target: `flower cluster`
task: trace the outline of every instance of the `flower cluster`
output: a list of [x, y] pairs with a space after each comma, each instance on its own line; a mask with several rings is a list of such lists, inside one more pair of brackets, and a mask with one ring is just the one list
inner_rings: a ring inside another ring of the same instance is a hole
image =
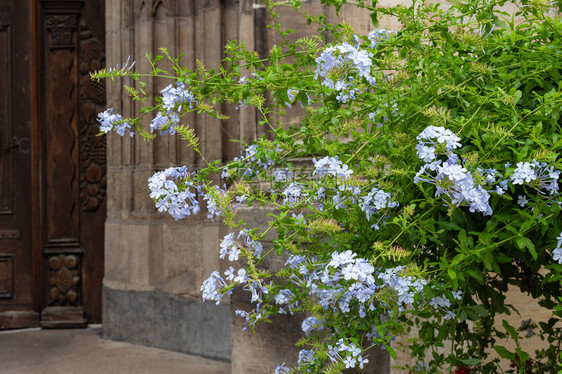
[[234, 237], [234, 233], [230, 233], [225, 236], [222, 241], [220, 245], [219, 257], [223, 259], [226, 255], [230, 261], [237, 261], [239, 256], [241, 252], [241, 248], [244, 248], [250, 252], [254, 256], [259, 259], [263, 250], [263, 245], [259, 242], [253, 239], [251, 235], [245, 230], [240, 230], [237, 238], [242, 240], [240, 242], [236, 242]]
[[[452, 303], [447, 297], [443, 296], [437, 296], [429, 300], [429, 305], [433, 307], [436, 310], [441, 309], [445, 312], [444, 319], [448, 320], [456, 317], [455, 313], [450, 310]], [[458, 301], [462, 300], [462, 293], [459, 289], [459, 291], [454, 291], [451, 293], [453, 300]]]
[[353, 172], [348, 165], [344, 164], [339, 160], [337, 156], [333, 157], [326, 156], [318, 160], [313, 159], [314, 167], [313, 175], [317, 175], [319, 178], [323, 178], [327, 176], [333, 176], [344, 179], [350, 177]]
[[404, 311], [407, 306], [414, 303], [415, 295], [423, 293], [423, 289], [427, 282], [425, 279], [417, 279], [410, 275], [402, 275], [402, 273], [405, 269], [404, 265], [387, 269], [379, 274], [378, 277], [382, 280], [385, 287], [393, 292], [392, 296], [397, 302], [401, 311]]
[[258, 144], [252, 144], [246, 148], [241, 156], [235, 158], [228, 166], [224, 168], [221, 174], [221, 178], [226, 179], [235, 176], [235, 175], [247, 180], [267, 169], [274, 165], [276, 157], [275, 152], [271, 151], [265, 151], [261, 157], [258, 154], [260, 151]]
[[[365, 196], [360, 198], [360, 202], [359, 204], [360, 208], [366, 215], [368, 222], [374, 214], [386, 208], [392, 208], [397, 207], [399, 203], [391, 200], [391, 194], [377, 188], [372, 188], [370, 192]], [[379, 221], [371, 226], [374, 229], [379, 229]]]
[[207, 201], [207, 218], [214, 220], [215, 216], [221, 217], [222, 215], [224, 218], [224, 213], [222, 209], [222, 203], [226, 194], [226, 190], [222, 189], [217, 186], [212, 186], [203, 196], [203, 200]]
[[188, 187], [197, 187], [187, 179], [190, 174], [186, 167], [173, 167], [156, 173], [148, 179], [151, 198], [155, 200], [157, 208], [159, 212], [167, 212], [176, 220], [182, 219], [192, 214], [197, 214], [200, 209], [196, 194], [190, 191]]
[[348, 100], [356, 98], [356, 94], [359, 90], [354, 84], [355, 78], [365, 78], [370, 85], [376, 84], [376, 79], [371, 75], [372, 55], [370, 52], [358, 49], [347, 42], [343, 44], [327, 48], [323, 52], [316, 60], [317, 66], [315, 76], [316, 79], [322, 78], [322, 84], [329, 88], [338, 92], [337, 100], [342, 103], [347, 103]]
[[240, 249], [238, 244], [234, 240], [234, 233], [230, 233], [225, 236], [221, 242], [220, 246], [219, 257], [223, 260], [227, 254], [230, 261], [237, 261], [240, 254]]
[[521, 162], [517, 163], [516, 168], [510, 176], [509, 179], [513, 185], [524, 185], [526, 184], [536, 188], [541, 194], [553, 196], [559, 193], [559, 189], [558, 182], [561, 172], [557, 170], [545, 163], [532, 160], [532, 162]]
[[[426, 163], [419, 170], [414, 179], [414, 184], [422, 181], [436, 185], [435, 196], [443, 195], [448, 197], [450, 204], [457, 206], [468, 206], [471, 212], [479, 212], [488, 216], [493, 214], [492, 209], [489, 203], [490, 193], [481, 185], [477, 184], [473, 176], [463, 165], [453, 150], [461, 147], [460, 138], [449, 130], [442, 127], [429, 126], [416, 137], [419, 141], [416, 147], [418, 157]], [[449, 157], [444, 162], [436, 157], [442, 152]]]
[[210, 277], [206, 279], [203, 283], [201, 287], [202, 296], [203, 300], [215, 301], [217, 305], [220, 304], [221, 299], [225, 295], [221, 292], [226, 285], [225, 281], [220, 275], [218, 271], [215, 271], [211, 273]]
[[357, 368], [363, 369], [365, 364], [366, 364], [370, 361], [362, 355], [362, 350], [356, 345], [341, 338], [335, 345], [328, 347], [328, 355], [329, 359], [333, 362], [343, 362], [345, 369], [359, 367]]
[[313, 316], [309, 316], [302, 322], [301, 327], [302, 331], [307, 335], [312, 331], [317, 330], [321, 330], [323, 326], [322, 322], [317, 319], [317, 318]]
[[288, 167], [283, 169], [277, 169], [272, 172], [272, 176], [273, 176], [275, 182], [287, 182], [293, 180], [294, 175], [292, 169], [291, 171]]
[[253, 239], [251, 234], [247, 231], [243, 229], [238, 233], [238, 238], [242, 239], [244, 247], [257, 259], [261, 258], [261, 255], [263, 251], [263, 246], [260, 242]]
[[286, 187], [282, 193], [285, 197], [283, 201], [283, 205], [287, 205], [290, 206], [295, 204], [299, 202], [299, 200], [303, 197], [307, 195], [302, 193], [302, 185], [297, 182], [293, 182], [287, 187]]
[[388, 39], [394, 32], [390, 30], [384, 29], [377, 29], [373, 30], [368, 34], [368, 38], [371, 43], [370, 48], [376, 48], [378, 44], [379, 44], [381, 40]]
[[162, 102], [164, 111], [163, 113], [159, 112], [150, 124], [151, 132], [158, 130], [163, 134], [170, 133], [172, 136], [175, 132], [180, 120], [180, 114], [184, 105], [191, 109], [195, 103], [195, 99], [192, 92], [186, 89], [184, 82], [176, 82], [175, 86], [171, 84], [162, 90]]
[[184, 82], [177, 82], [175, 87], [171, 84], [169, 85], [161, 91], [162, 97], [163, 108], [168, 111], [176, 110], [180, 112], [182, 111], [182, 105], [188, 105], [190, 109], [195, 101], [192, 91], [186, 90]]
[[100, 132], [107, 133], [112, 130], [115, 130], [120, 136], [124, 136], [125, 132], [128, 131], [131, 138], [134, 134], [131, 130], [131, 126], [122, 116], [118, 114], [114, 114], [113, 108], [110, 108], [98, 114], [97, 119], [100, 124]]

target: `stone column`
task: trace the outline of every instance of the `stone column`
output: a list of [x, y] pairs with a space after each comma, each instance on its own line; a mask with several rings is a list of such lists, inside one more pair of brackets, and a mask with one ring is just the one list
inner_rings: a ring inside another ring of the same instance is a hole
[[[108, 137], [108, 215], [106, 223], [106, 253], [104, 291], [104, 335], [109, 338], [226, 360], [230, 360], [230, 305], [217, 306], [211, 303], [202, 303], [199, 290], [203, 280], [214, 270], [219, 268], [218, 247], [222, 226], [204, 219], [204, 214], [176, 222], [166, 214], [157, 213], [149, 196], [147, 179], [156, 171], [172, 166], [188, 165], [195, 168], [200, 161], [179, 137], [166, 135], [150, 142], [137, 138], [120, 137], [113, 134]], [[168, 48], [174, 56], [184, 52], [183, 65], [194, 69], [196, 59], [203, 61], [208, 68], [216, 68], [220, 62], [226, 37], [236, 38], [240, 26], [238, 17], [239, 1], [229, 1], [224, 6], [220, 0], [116, 0], [107, 3], [107, 66], [115, 66], [124, 62], [130, 55], [138, 71], [150, 71], [150, 65], [144, 54], [158, 55], [161, 47]], [[252, 118], [245, 118], [243, 127], [237, 115], [225, 122], [191, 114], [184, 117], [183, 122], [195, 129], [206, 157], [212, 159], [231, 158], [239, 154], [239, 147], [225, 141], [230, 137], [238, 138], [256, 125]], [[132, 104], [121, 84], [133, 85], [126, 81], [108, 84], [108, 106], [125, 116], [132, 116], [138, 108]], [[154, 97], [172, 81], [147, 79], [145, 91]], [[165, 61], [161, 67], [166, 70]]]

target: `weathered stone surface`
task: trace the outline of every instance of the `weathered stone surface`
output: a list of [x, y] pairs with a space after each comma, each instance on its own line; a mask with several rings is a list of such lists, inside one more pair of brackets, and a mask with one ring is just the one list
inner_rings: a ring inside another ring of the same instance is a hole
[[[303, 336], [299, 328], [305, 316], [283, 316], [274, 316], [271, 323], [262, 323], [257, 326], [254, 333], [249, 327], [244, 332], [244, 318], [232, 316], [232, 357], [231, 362], [232, 374], [252, 374], [273, 373], [278, 365], [285, 364], [290, 367], [294, 367], [297, 363], [299, 348], [295, 347], [294, 343]], [[231, 299], [232, 315], [238, 309], [248, 311], [252, 308], [247, 293], [240, 289], [236, 289]]]
[[155, 317], [153, 311], [154, 311], [153, 298], [151, 292], [127, 290], [120, 290], [112, 289], [104, 285], [103, 296], [104, 313], [103, 316], [104, 336], [111, 339], [123, 341], [150, 346], [153, 346], [154, 339], [153, 330]]
[[231, 355], [230, 309], [228, 305], [216, 305], [212, 303], [203, 303], [200, 299], [170, 294], [159, 289], [145, 290], [135, 290], [125, 285], [120, 288], [118, 284], [112, 283], [111, 285], [105, 284], [103, 293], [104, 301], [103, 305], [104, 309], [103, 317], [104, 337], [111, 339], [187, 353], [228, 361]]

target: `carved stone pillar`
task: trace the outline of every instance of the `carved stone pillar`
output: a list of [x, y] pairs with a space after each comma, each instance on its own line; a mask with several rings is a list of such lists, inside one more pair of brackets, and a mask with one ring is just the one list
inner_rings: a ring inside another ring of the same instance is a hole
[[[106, 337], [223, 359], [230, 359], [230, 311], [228, 305], [218, 307], [201, 301], [199, 290], [204, 277], [219, 266], [217, 247], [221, 236], [221, 226], [205, 219], [205, 214], [177, 222], [165, 214], [157, 212], [149, 195], [147, 180], [154, 172], [172, 166], [186, 165], [195, 168], [200, 161], [194, 152], [179, 137], [166, 135], [149, 142], [136, 138], [121, 138], [113, 134], [108, 137], [108, 215], [106, 223], [106, 258], [104, 288], [104, 333]], [[238, 29], [238, 1], [164, 0], [120, 0], [106, 3], [108, 66], [120, 65], [129, 56], [136, 61], [135, 70], [146, 72], [152, 69], [144, 54], [158, 55], [160, 47], [169, 48], [173, 55], [184, 53], [181, 64], [194, 69], [196, 59], [202, 60], [210, 69], [220, 64], [224, 42], [224, 28]], [[209, 159], [223, 159], [223, 135], [228, 125], [216, 120], [190, 114], [183, 117], [182, 123], [192, 127], [200, 138], [203, 151]], [[108, 84], [108, 106], [125, 116], [132, 116], [138, 109], [127, 97], [120, 84], [133, 84], [126, 80], [122, 82]], [[152, 97], [159, 96], [162, 89], [173, 82], [169, 80], [146, 79], [147, 86], [143, 88]], [[160, 61], [161, 67], [167, 69], [166, 61]], [[225, 8], [237, 10], [226, 13]]]

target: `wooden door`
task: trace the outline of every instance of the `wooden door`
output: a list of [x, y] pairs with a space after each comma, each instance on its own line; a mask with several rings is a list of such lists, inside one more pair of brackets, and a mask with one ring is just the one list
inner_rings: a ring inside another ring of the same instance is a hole
[[38, 325], [39, 317], [34, 304], [34, 287], [31, 214], [32, 207], [31, 166], [31, 125], [32, 121], [31, 102], [31, 30], [29, 1], [0, 1], [0, 329], [33, 326]]
[[96, 114], [105, 108], [105, 93], [103, 83], [91, 82], [89, 73], [104, 66], [104, 0], [45, 0], [37, 1], [1, 0], [0, 7], [0, 329], [40, 325], [49, 328], [85, 326], [89, 322], [101, 322], [101, 295], [103, 274], [106, 173], [105, 137], [97, 137]]

